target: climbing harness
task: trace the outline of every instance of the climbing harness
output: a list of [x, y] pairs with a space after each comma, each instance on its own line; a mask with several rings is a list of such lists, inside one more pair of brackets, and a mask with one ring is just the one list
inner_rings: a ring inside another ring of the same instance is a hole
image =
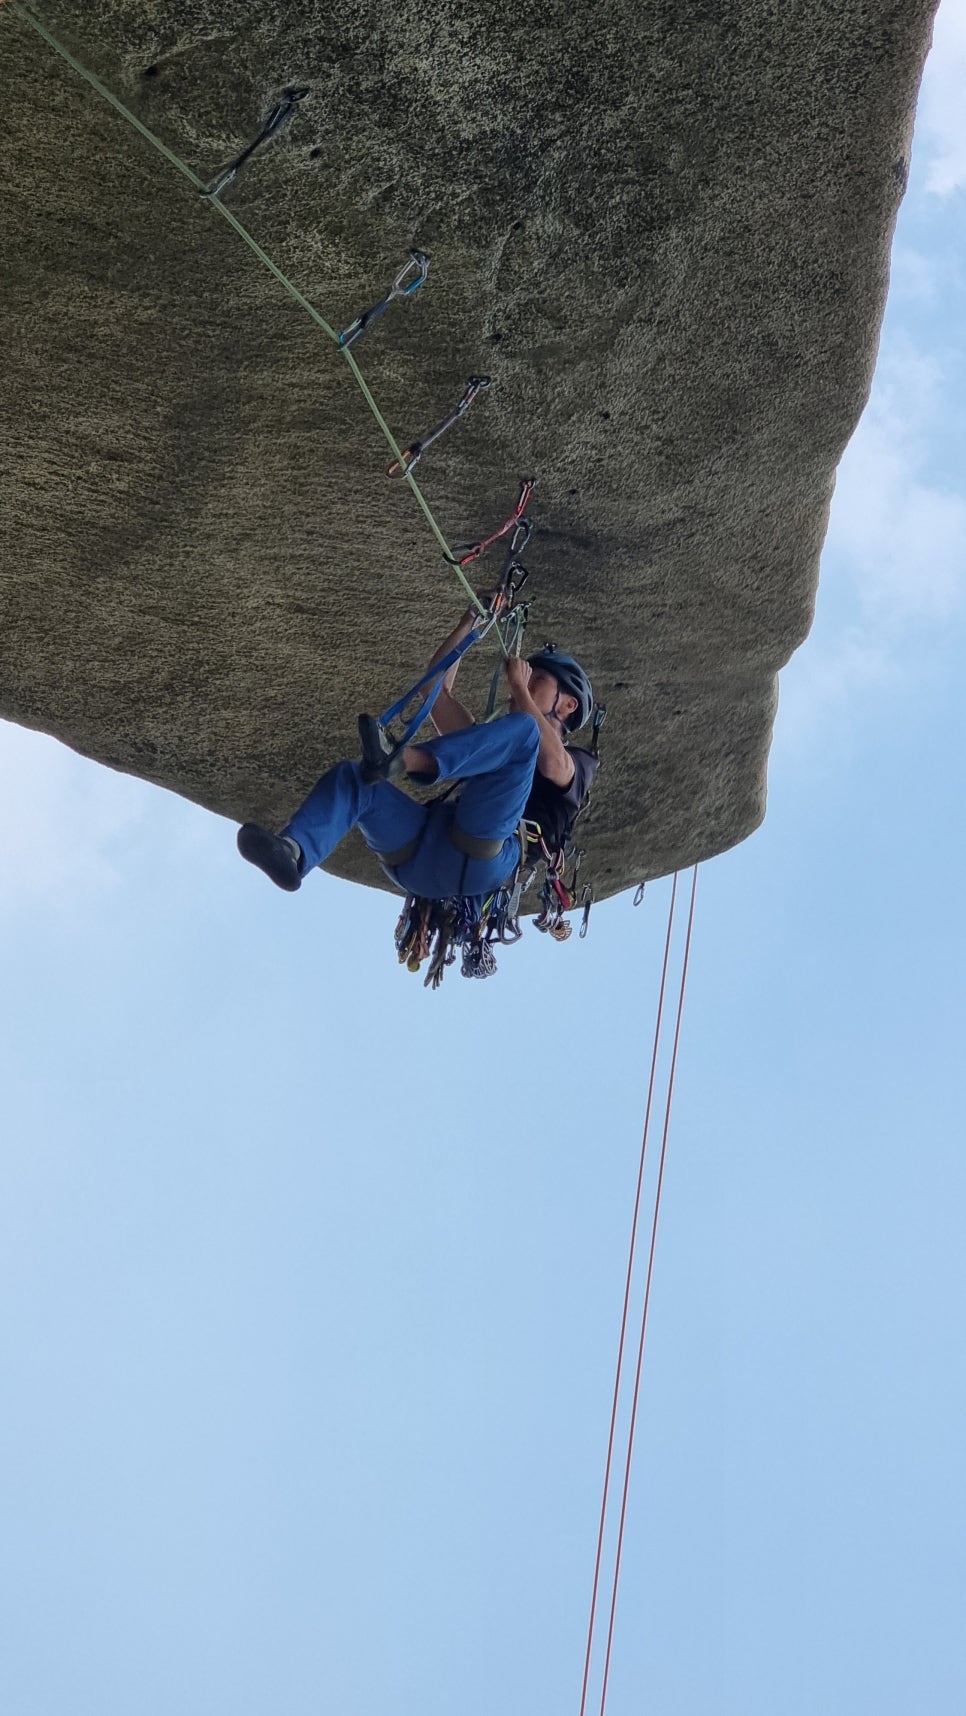
[[[382, 315], [395, 300], [411, 297], [427, 279], [430, 260], [429, 255], [414, 248], [409, 254], [409, 260], [397, 275], [387, 293], [381, 300], [359, 316], [338, 335], [338, 344], [344, 349], [352, 345], [378, 317]], [[415, 269], [415, 278], [408, 278]]]
[[[537, 478], [522, 480], [520, 494], [513, 511], [500, 527], [489, 536], [471, 545], [460, 545], [455, 548], [450, 562], [465, 568], [482, 555], [488, 547], [508, 533], [524, 521], [524, 514], [537, 480]], [[521, 552], [529, 538], [529, 529], [522, 545], [518, 544], [516, 552]]]
[[[421, 438], [412, 443], [392, 461], [387, 470], [387, 475], [393, 478], [409, 474], [425, 452], [443, 433], [460, 420], [480, 393], [491, 385], [490, 377], [476, 375], [470, 377], [463, 395], [453, 411], [436, 425]], [[453, 556], [449, 553], [450, 562], [454, 564]]]
[[288, 89], [273, 109], [259, 133], [245, 149], [199, 192], [202, 197], [217, 199], [235, 179], [254, 153], [278, 133], [291, 116], [295, 107], [311, 93], [308, 87]]

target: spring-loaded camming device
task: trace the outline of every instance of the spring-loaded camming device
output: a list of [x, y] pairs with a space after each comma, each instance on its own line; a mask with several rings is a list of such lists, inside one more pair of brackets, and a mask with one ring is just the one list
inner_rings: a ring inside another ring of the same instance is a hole
[[393, 479], [411, 472], [425, 451], [448, 429], [462, 417], [479, 393], [490, 386], [490, 378], [485, 376], [471, 376], [462, 397], [452, 412], [423, 436], [403, 451], [400, 457], [389, 465], [387, 473]]
[[280, 100], [272, 110], [260, 132], [246, 148], [200, 191], [201, 197], [216, 198], [232, 183], [252, 155], [273, 136], [277, 133], [289, 118], [295, 106], [311, 93], [308, 87], [287, 89]]
[[[339, 345], [344, 348], [351, 346], [379, 316], [383, 314], [395, 300], [412, 296], [427, 279], [430, 259], [426, 253], [413, 248], [409, 254], [409, 259], [394, 280], [386, 295], [369, 309], [357, 317], [338, 336]], [[408, 279], [415, 269], [415, 278]]]

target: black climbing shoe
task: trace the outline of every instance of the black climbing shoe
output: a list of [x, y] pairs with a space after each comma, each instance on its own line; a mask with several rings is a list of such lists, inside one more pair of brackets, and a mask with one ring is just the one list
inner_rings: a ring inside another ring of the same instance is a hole
[[259, 868], [279, 887], [286, 891], [296, 892], [302, 883], [299, 865], [300, 851], [294, 839], [276, 835], [254, 823], [245, 823], [239, 828], [236, 844], [242, 857]]
[[361, 774], [364, 784], [396, 778], [404, 772], [402, 748], [394, 746], [389, 735], [376, 718], [367, 714], [360, 714], [357, 722], [362, 753]]

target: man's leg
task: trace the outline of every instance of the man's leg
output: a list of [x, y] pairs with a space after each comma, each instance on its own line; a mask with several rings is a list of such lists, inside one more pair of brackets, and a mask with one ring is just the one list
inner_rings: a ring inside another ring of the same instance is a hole
[[323, 861], [357, 822], [368, 845], [377, 852], [391, 854], [418, 840], [426, 820], [427, 811], [388, 783], [363, 784], [358, 763], [345, 761], [324, 774], [278, 837], [251, 824], [244, 825], [238, 836], [239, 850], [282, 887], [294, 892], [303, 874]]
[[539, 747], [539, 727], [532, 715], [513, 713], [489, 723], [475, 725], [448, 733], [413, 749], [417, 764], [423, 756], [434, 761], [440, 779], [460, 779], [465, 782], [456, 805], [456, 823], [463, 832], [484, 839], [503, 839], [514, 832], [522, 817], [532, 784]]

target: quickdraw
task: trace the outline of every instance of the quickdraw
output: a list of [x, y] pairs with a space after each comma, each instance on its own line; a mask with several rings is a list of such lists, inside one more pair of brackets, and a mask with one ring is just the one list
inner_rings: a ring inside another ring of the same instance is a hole
[[488, 722], [495, 714], [503, 675], [503, 660], [520, 653], [523, 637], [529, 617], [529, 603], [519, 603], [519, 597], [529, 578], [529, 571], [517, 557], [529, 540], [533, 529], [528, 520], [522, 519], [517, 523], [506, 552], [501, 579], [491, 599], [491, 611], [497, 618], [502, 647], [502, 658], [495, 667], [491, 678], [487, 702], [483, 719]]
[[[522, 479], [520, 493], [514, 510], [499, 528], [489, 536], [471, 545], [458, 545], [448, 558], [452, 564], [465, 567], [481, 556], [488, 547], [521, 524], [528, 523], [523, 516], [537, 481], [533, 479]], [[518, 546], [515, 552], [519, 553], [529, 540], [530, 528], [528, 524], [527, 535], [522, 544]]]
[[426, 450], [448, 429], [462, 417], [479, 394], [490, 386], [490, 378], [486, 376], [471, 376], [462, 397], [452, 412], [423, 436], [403, 451], [400, 457], [390, 464], [387, 471], [389, 477], [398, 478], [411, 472]]
[[[409, 254], [409, 260], [399, 272], [385, 296], [370, 308], [357, 317], [338, 336], [339, 346], [345, 348], [351, 346], [377, 318], [381, 316], [395, 300], [411, 297], [425, 281], [428, 274], [430, 259], [426, 253], [413, 248]], [[407, 278], [415, 271], [415, 278]]]
[[205, 198], [218, 198], [236, 178], [253, 154], [274, 136], [289, 119], [295, 107], [311, 93], [308, 87], [287, 89], [280, 100], [272, 110], [261, 130], [248, 146], [214, 178], [201, 188], [199, 194]]

